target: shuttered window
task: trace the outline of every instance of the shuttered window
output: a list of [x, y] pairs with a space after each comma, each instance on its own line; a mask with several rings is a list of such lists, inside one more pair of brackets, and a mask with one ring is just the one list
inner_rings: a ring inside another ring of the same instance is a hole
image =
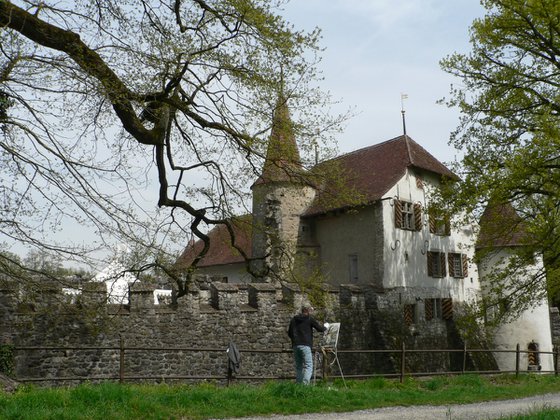
[[395, 200], [395, 226], [398, 228], [408, 230], [414, 230], [419, 231], [422, 227], [422, 207], [420, 203], [413, 203], [405, 201], [399, 200]]
[[465, 278], [468, 274], [468, 260], [466, 254], [454, 253], [448, 253], [448, 267], [450, 276], [457, 278]]
[[424, 300], [425, 310], [425, 317], [426, 321], [434, 319], [443, 319], [442, 308], [442, 298], [427, 298]]
[[446, 276], [446, 264], [445, 253], [428, 251], [427, 254], [427, 266], [428, 276], [433, 277], [440, 278]]
[[429, 227], [430, 233], [441, 236], [450, 236], [450, 221], [446, 218], [442, 216], [431, 213], [429, 216]]

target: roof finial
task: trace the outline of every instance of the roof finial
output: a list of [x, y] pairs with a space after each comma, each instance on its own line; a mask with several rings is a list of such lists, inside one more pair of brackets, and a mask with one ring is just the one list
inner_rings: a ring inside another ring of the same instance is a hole
[[404, 100], [407, 99], [408, 99], [408, 94], [402, 93], [401, 94], [401, 111], [402, 117], [403, 131], [403, 135], [406, 135], [406, 124], [405, 119]]

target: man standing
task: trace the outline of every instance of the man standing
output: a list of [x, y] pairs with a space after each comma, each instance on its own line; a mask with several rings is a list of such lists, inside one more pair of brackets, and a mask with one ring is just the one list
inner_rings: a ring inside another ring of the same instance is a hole
[[288, 334], [291, 340], [293, 350], [296, 374], [296, 382], [308, 385], [310, 382], [313, 370], [313, 359], [312, 355], [313, 339], [313, 329], [323, 333], [328, 328], [328, 324], [324, 326], [315, 320], [311, 315], [313, 308], [309, 305], [304, 305], [301, 309], [301, 313], [293, 317], [290, 322], [288, 330]]

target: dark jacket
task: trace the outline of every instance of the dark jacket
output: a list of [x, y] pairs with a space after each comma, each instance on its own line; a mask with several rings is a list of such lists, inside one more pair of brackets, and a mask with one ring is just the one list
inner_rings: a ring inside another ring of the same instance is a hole
[[310, 315], [298, 314], [291, 319], [288, 330], [288, 334], [292, 342], [292, 347], [299, 345], [303, 345], [313, 347], [313, 329], [322, 332], [326, 331], [326, 328], [312, 317]]

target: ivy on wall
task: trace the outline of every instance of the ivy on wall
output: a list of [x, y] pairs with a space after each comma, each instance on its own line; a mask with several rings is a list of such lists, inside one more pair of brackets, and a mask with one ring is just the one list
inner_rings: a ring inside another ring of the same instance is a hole
[[13, 345], [0, 345], [0, 372], [8, 376], [12, 376], [14, 372], [14, 349]]

